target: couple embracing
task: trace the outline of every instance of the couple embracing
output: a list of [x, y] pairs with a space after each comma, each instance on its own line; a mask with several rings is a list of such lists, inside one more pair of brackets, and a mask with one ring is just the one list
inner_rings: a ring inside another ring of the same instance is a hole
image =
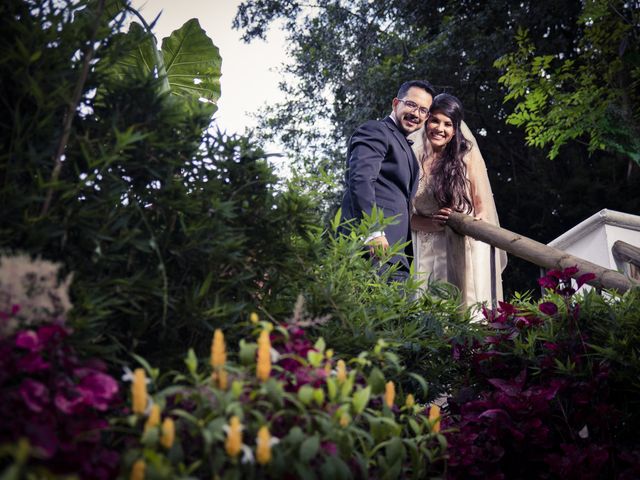
[[380, 121], [369, 121], [357, 128], [350, 140], [347, 157], [346, 190], [342, 205], [343, 220], [360, 220], [364, 213], [370, 214], [374, 206], [383, 210], [385, 217], [395, 216], [396, 222], [381, 231], [374, 232], [365, 240], [373, 255], [376, 248], [385, 249], [397, 242], [407, 243], [405, 254], [391, 258], [390, 262], [398, 264], [397, 277], [402, 280], [409, 276], [410, 262], [414, 258], [414, 270], [420, 279], [432, 278], [447, 281], [447, 266], [459, 255], [465, 255], [466, 283], [462, 288], [467, 305], [501, 299], [502, 293], [500, 274], [506, 263], [506, 255], [502, 252], [496, 255], [497, 299], [491, 299], [491, 273], [490, 246], [466, 237], [464, 251], [448, 251], [444, 227], [452, 211], [463, 212], [498, 226], [498, 219], [485, 165], [473, 135], [463, 121], [463, 109], [459, 99], [449, 94], [435, 95], [435, 89], [428, 81], [415, 80], [402, 83], [392, 103], [392, 114]]

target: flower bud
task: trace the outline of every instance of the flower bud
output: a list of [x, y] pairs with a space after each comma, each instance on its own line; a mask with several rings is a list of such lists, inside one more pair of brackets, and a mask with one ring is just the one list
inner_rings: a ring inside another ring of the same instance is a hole
[[150, 429], [156, 427], [160, 424], [160, 419], [161, 415], [160, 406], [154, 403], [151, 407], [151, 409], [144, 428], [144, 432], [146, 432]]
[[410, 409], [414, 407], [415, 403], [415, 399], [413, 394], [408, 394], [406, 398], [405, 403], [406, 407]]
[[259, 430], [257, 435], [256, 450], [256, 459], [259, 464], [264, 465], [270, 462], [272, 458], [271, 447], [271, 436], [267, 426], [262, 426]]
[[347, 377], [347, 372], [345, 363], [342, 359], [337, 361], [336, 372], [338, 383], [341, 384], [345, 382]]
[[257, 363], [256, 374], [259, 379], [264, 382], [269, 378], [271, 370], [271, 345], [268, 330], [263, 330], [260, 335], [258, 342]]
[[390, 408], [392, 408], [394, 404], [395, 396], [395, 386], [393, 382], [389, 381], [385, 386], [385, 396], [384, 394], [385, 404]]
[[137, 368], [134, 372], [131, 388], [132, 400], [132, 411], [137, 414], [143, 414], [146, 409], [148, 401], [148, 397], [145, 372], [143, 368]]
[[256, 312], [252, 312], [249, 317], [250, 322], [253, 324], [257, 324], [259, 321], [259, 317], [257, 313]]
[[430, 406], [429, 413], [429, 419], [431, 422], [435, 422], [432, 427], [432, 432], [436, 433], [440, 432], [440, 409], [441, 408], [434, 404]]
[[226, 359], [226, 350], [223, 333], [220, 329], [216, 329], [213, 338], [211, 348], [211, 365], [214, 369], [219, 368], [225, 365]]
[[130, 474], [130, 480], [144, 480], [145, 476], [146, 465], [143, 459], [138, 459], [133, 465]]
[[161, 432], [160, 443], [164, 448], [169, 449], [171, 448], [174, 442], [175, 438], [175, 424], [172, 418], [167, 417], [162, 423]]
[[233, 458], [237, 457], [241, 451], [242, 447], [242, 426], [240, 420], [237, 416], [231, 417], [227, 432], [227, 437], [225, 443], [225, 449], [228, 455]]

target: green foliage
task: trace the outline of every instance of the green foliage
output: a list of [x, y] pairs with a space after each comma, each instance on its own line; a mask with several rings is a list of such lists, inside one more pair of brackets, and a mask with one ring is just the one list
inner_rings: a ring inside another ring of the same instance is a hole
[[640, 145], [639, 141], [640, 121], [638, 78], [640, 74], [640, 51], [638, 47], [638, 8], [632, 2], [592, 0], [583, 2], [582, 12], [577, 20], [580, 34], [575, 44], [547, 54], [540, 54], [527, 29], [519, 29], [516, 36], [517, 50], [502, 56], [494, 65], [504, 72], [499, 81], [509, 89], [504, 101], [517, 101], [514, 111], [509, 116], [507, 122], [525, 128], [528, 144], [539, 148], [550, 147], [548, 155], [552, 159], [558, 156], [560, 148], [570, 141], [588, 139], [589, 151], [606, 150], [620, 154], [640, 164]]
[[215, 103], [220, 95], [221, 58], [218, 49], [200, 26], [197, 19], [190, 19], [180, 29], [173, 31], [169, 37], [163, 39], [161, 51], [157, 50], [155, 38], [145, 22], [145, 28], [133, 21], [127, 34], [119, 34], [131, 47], [117, 63], [104, 66], [105, 73], [120, 76], [146, 77], [157, 73], [162, 80], [163, 90], [182, 98], [182, 104], [187, 106], [198, 103], [202, 98], [206, 99], [211, 107], [210, 114], [214, 113], [216, 108]]
[[[162, 92], [163, 78], [139, 73], [126, 76], [112, 75], [111, 70], [140, 38], [118, 34], [119, 22], [111, 28], [101, 16], [93, 68], [82, 83], [83, 54], [75, 54], [78, 43], [95, 24], [95, 16], [75, 14], [98, 4], [70, 2], [50, 11], [43, 3], [14, 1], [2, 4], [2, 98], [8, 114], [0, 132], [4, 148], [0, 154], [0, 198], [3, 203], [0, 246], [4, 249], [19, 249], [64, 263], [75, 275], [71, 293], [75, 307], [71, 320], [86, 337], [83, 346], [114, 350], [127, 349], [170, 363], [189, 346], [203, 350], [203, 341], [216, 325], [230, 325], [251, 309], [297, 267], [289, 240], [314, 218], [303, 214], [307, 203], [295, 194], [279, 194], [274, 187], [276, 181], [262, 151], [248, 138], [227, 137], [208, 128], [211, 113], [208, 106], [197, 102], [185, 110], [184, 102]], [[63, 143], [64, 120], [74, 88], [82, 90], [81, 101]], [[53, 178], [59, 144], [63, 147], [58, 178]], [[53, 201], [47, 209], [42, 208], [49, 193]]]

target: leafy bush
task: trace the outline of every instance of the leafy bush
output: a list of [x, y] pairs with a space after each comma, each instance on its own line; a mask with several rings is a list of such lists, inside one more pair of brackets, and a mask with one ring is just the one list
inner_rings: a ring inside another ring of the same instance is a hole
[[395, 390], [395, 384], [381, 373], [380, 363], [396, 363], [398, 359], [380, 344], [372, 351], [337, 361], [322, 339], [311, 344], [306, 332], [315, 322], [295, 316], [290, 322], [273, 327], [270, 322], [258, 322], [255, 314], [253, 334], [261, 333], [257, 342], [241, 341], [237, 362], [228, 362], [222, 333], [217, 331], [212, 345], [211, 368], [201, 366], [192, 351], [186, 360], [189, 374], [176, 373], [160, 376], [158, 371], [148, 368], [155, 391], [147, 401], [143, 370], [139, 369], [133, 377], [132, 398], [134, 413], [122, 421], [131, 426], [131, 435], [140, 434], [139, 442], [129, 443], [123, 475], [148, 475], [152, 478], [284, 478], [428, 478], [442, 470], [446, 444], [439, 430], [438, 410], [416, 404], [412, 396]]
[[[458, 350], [459, 357], [473, 372], [468, 382], [449, 401], [451, 415], [443, 422], [450, 431], [447, 435], [450, 446], [449, 477], [457, 478], [637, 478], [640, 450], [636, 434], [638, 426], [637, 407], [640, 391], [637, 379], [640, 374], [640, 364], [637, 360], [637, 349], [640, 345], [640, 331], [637, 325], [640, 289], [632, 290], [620, 297], [603, 298], [594, 291], [577, 296], [569, 278], [577, 271], [573, 268], [562, 271], [551, 271], [539, 281], [548, 291], [538, 306], [521, 297], [514, 304], [502, 303], [496, 312], [487, 312], [490, 332], [481, 344], [469, 345]], [[586, 273], [577, 280], [579, 286], [592, 275]]]

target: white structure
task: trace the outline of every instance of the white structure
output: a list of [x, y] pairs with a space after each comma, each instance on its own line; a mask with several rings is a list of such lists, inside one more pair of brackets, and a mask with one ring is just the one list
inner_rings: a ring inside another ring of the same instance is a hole
[[606, 268], [622, 272], [633, 278], [640, 280], [640, 270], [635, 266], [629, 263], [616, 260], [612, 250], [615, 241], [621, 241], [634, 247], [640, 248], [640, 216], [609, 210], [603, 209], [580, 223], [552, 241], [548, 245]]

